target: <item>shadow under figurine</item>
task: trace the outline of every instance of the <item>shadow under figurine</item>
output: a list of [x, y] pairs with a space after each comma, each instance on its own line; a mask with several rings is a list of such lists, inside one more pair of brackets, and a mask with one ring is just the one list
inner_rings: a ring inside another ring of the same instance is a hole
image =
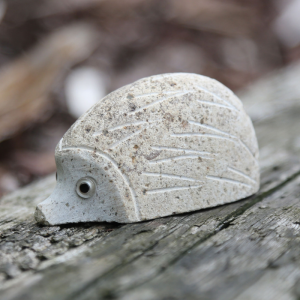
[[236, 201], [256, 193], [259, 187], [258, 145], [251, 120], [244, 110], [241, 101], [226, 87], [214, 79], [199, 75], [184, 73], [171, 73], [144, 78], [113, 92], [97, 103], [75, 122], [58, 144], [55, 153], [57, 168], [57, 185], [51, 196], [37, 206], [35, 216], [37, 222], [47, 225], [100, 221], [126, 223], [137, 222], [202, 209]]

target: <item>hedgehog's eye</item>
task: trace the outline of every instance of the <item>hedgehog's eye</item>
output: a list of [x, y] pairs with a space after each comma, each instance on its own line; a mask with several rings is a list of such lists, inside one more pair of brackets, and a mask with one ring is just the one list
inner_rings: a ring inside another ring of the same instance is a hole
[[96, 186], [95, 182], [92, 178], [88, 177], [84, 177], [79, 180], [78, 181], [76, 185], [76, 191], [79, 196], [83, 198], [89, 198], [94, 195]]

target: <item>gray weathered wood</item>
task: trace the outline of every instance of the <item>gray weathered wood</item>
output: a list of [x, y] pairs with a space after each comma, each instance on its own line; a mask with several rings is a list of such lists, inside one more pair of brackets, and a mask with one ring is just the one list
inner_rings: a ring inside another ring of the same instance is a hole
[[191, 213], [135, 224], [122, 225], [103, 223], [96, 223], [49, 227], [38, 227], [33, 218], [34, 206], [51, 193], [55, 183], [54, 175], [3, 198], [0, 203], [0, 230], [1, 234], [0, 251], [0, 299], [183, 299], [296, 299], [300, 297], [299, 285], [300, 281], [300, 239], [300, 206], [299, 202], [300, 190], [300, 107], [293, 105], [283, 111], [256, 122], [256, 127], [261, 153], [261, 189], [257, 195], [236, 203]]
[[268, 118], [271, 118], [275, 115], [292, 107], [300, 107], [300, 88], [299, 84], [300, 76], [300, 63], [295, 63], [260, 80], [249, 86], [238, 94], [243, 100], [244, 106], [247, 112], [255, 123]]

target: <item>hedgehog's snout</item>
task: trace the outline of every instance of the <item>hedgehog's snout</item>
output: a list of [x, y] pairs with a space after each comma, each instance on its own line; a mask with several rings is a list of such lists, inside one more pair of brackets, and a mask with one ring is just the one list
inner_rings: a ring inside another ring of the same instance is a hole
[[48, 198], [39, 204], [37, 206], [35, 211], [34, 216], [37, 222], [42, 225], [47, 225], [49, 226], [64, 223], [63, 215], [64, 216], [65, 216], [67, 212], [68, 207], [64, 206], [61, 200], [65, 197], [65, 196], [63, 192], [60, 188], [56, 188]]
[[35, 218], [38, 223], [44, 225], [50, 225], [46, 218], [46, 217], [43, 211], [43, 208], [41, 204], [39, 204], [36, 208], [34, 215]]

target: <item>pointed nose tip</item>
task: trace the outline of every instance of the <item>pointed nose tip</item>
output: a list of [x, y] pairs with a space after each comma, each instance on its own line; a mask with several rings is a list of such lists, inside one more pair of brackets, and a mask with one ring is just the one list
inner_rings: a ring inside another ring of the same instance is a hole
[[46, 218], [42, 210], [42, 206], [40, 205], [39, 204], [36, 208], [36, 210], [34, 214], [34, 216], [37, 222], [43, 225], [50, 225], [46, 219]]

